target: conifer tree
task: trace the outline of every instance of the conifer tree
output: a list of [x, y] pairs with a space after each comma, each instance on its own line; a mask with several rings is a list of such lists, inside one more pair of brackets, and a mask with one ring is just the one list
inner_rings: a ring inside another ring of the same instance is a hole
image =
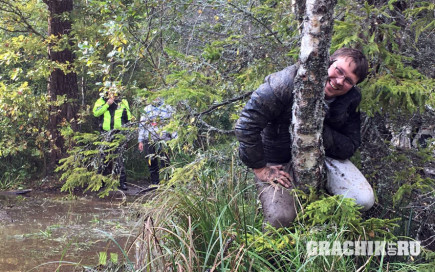
[[[54, 68], [49, 76], [48, 85], [48, 92], [51, 102], [55, 102], [50, 107], [50, 117], [49, 126], [51, 134], [51, 162], [55, 163], [61, 156], [64, 145], [63, 139], [59, 131], [59, 127], [62, 123], [71, 122], [74, 124], [76, 116], [77, 110], [76, 106], [78, 95], [77, 75], [72, 69], [72, 65], [74, 61], [74, 56], [70, 48], [72, 44], [69, 35], [71, 31], [72, 24], [69, 16], [73, 9], [73, 0], [43, 0], [47, 5], [49, 12], [49, 19], [48, 34], [53, 42], [50, 43], [48, 49], [49, 59], [54, 63], [64, 64], [63, 69], [59, 67]], [[64, 95], [66, 99], [65, 103], [56, 103]]]

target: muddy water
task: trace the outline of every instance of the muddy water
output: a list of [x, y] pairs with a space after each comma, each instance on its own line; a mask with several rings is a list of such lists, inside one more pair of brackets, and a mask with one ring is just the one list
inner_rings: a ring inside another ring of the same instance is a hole
[[119, 261], [124, 260], [122, 248], [127, 254], [132, 263], [134, 262], [134, 246], [129, 250], [134, 238], [137, 227], [137, 209], [126, 203], [121, 194], [114, 194], [104, 200], [94, 197], [85, 196], [73, 199], [67, 195], [54, 195], [31, 192], [28, 196], [0, 195], [0, 271], [55, 271], [60, 267], [59, 271], [73, 271], [77, 268], [94, 267], [99, 263], [99, 252], [106, 252], [109, 260], [111, 254], [118, 257]]

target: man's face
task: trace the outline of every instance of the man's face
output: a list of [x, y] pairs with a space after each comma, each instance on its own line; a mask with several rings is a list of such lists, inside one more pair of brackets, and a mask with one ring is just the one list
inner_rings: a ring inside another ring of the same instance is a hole
[[325, 94], [325, 98], [328, 99], [346, 94], [358, 81], [360, 79], [352, 72], [355, 70], [356, 66], [352, 59], [353, 58], [339, 57], [334, 62], [329, 68], [328, 71], [328, 78], [324, 90]]

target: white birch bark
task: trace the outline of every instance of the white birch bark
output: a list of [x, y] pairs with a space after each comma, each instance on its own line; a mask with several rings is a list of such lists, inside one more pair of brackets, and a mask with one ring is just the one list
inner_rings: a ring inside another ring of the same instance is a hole
[[294, 94], [293, 111], [291, 131], [292, 139], [292, 158], [295, 182], [303, 188], [306, 186], [312, 186], [316, 187], [320, 185], [322, 180], [324, 160], [324, 153], [322, 137], [324, 114], [323, 106], [324, 92], [324, 87], [327, 76], [327, 70], [329, 66], [329, 51], [333, 25], [333, 11], [336, 4], [336, 0], [310, 0], [302, 1], [300, 0], [295, 3], [300, 7], [299, 12], [305, 6], [305, 14], [303, 18], [302, 29], [301, 49], [299, 57], [300, 65], [294, 84]]

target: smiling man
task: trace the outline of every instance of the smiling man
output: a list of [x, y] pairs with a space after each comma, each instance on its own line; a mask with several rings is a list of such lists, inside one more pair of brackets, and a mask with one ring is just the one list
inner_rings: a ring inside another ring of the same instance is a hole
[[[296, 216], [293, 197], [291, 193], [292, 181], [291, 174], [291, 136], [289, 130], [291, 123], [293, 99], [293, 81], [298, 69], [298, 63], [271, 75], [267, 76], [264, 83], [254, 92], [244, 108], [234, 130], [240, 143], [239, 152], [240, 157], [244, 164], [253, 169], [257, 190], [262, 204], [265, 221], [276, 227], [284, 227], [289, 226]], [[323, 131], [323, 140], [326, 157], [326, 166], [328, 178], [327, 187], [328, 191], [333, 194], [341, 194], [347, 197], [354, 198], [357, 204], [361, 205], [363, 210], [369, 210], [374, 203], [373, 189], [356, 167], [348, 160], [354, 153], [361, 143], [360, 134], [360, 115], [358, 108], [361, 98], [360, 90], [355, 86], [366, 78], [368, 71], [368, 65], [366, 57], [360, 51], [349, 48], [342, 48], [331, 54], [327, 81], [324, 88], [325, 98], [325, 117]], [[287, 189], [276, 191], [273, 182]]]

